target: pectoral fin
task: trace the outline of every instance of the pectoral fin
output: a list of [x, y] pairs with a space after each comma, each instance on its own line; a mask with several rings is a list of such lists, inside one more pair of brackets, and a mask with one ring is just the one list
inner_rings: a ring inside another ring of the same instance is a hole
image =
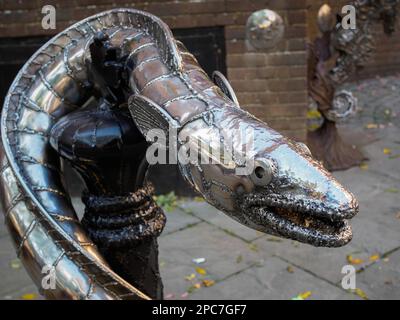
[[236, 104], [236, 106], [240, 108], [238, 100], [234, 91], [228, 80], [226, 78], [222, 73], [218, 71], [214, 71], [212, 75], [213, 82], [216, 84], [229, 99]]
[[149, 135], [150, 130], [160, 129], [164, 132], [168, 142], [169, 133], [171, 129], [178, 129], [180, 125], [169, 113], [150, 99], [144, 96], [140, 95], [134, 95], [129, 98], [128, 107], [134, 121], [136, 125], [145, 138], [148, 142], [152, 142], [151, 134]]

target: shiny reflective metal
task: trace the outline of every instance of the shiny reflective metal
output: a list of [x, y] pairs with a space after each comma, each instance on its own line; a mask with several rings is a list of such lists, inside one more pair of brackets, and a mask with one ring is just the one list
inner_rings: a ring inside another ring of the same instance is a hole
[[[180, 138], [187, 134], [212, 146], [224, 135], [230, 138], [237, 153], [249, 146], [255, 165], [255, 174], [237, 175], [234, 169], [243, 165], [237, 158], [227, 164], [222, 162], [206, 165], [179, 164], [182, 174], [194, 188], [198, 190], [208, 202], [243, 224], [260, 231], [289, 238], [319, 246], [341, 246], [351, 240], [351, 230], [347, 221], [358, 212], [357, 200], [346, 190], [316, 161], [312, 159], [306, 148], [289, 140], [237, 106], [222, 90], [211, 81], [182, 43], [175, 41], [169, 28], [157, 17], [137, 10], [115, 9], [88, 18], [74, 25], [53, 38], [29, 59], [14, 81], [5, 100], [1, 122], [3, 149], [1, 153], [0, 185], [6, 223], [14, 240], [18, 255], [34, 281], [40, 289], [43, 265], [54, 266], [57, 282], [56, 290], [43, 290], [45, 297], [61, 299], [146, 299], [149, 298], [124, 280], [110, 268], [82, 227], [71, 204], [70, 198], [64, 189], [58, 154], [50, 146], [49, 135], [54, 125], [60, 118], [81, 107], [89, 98], [92, 86], [87, 67], [90, 63], [89, 47], [98, 31], [106, 33], [114, 45], [120, 48], [125, 61], [123, 78], [129, 83], [130, 93], [129, 108], [137, 126], [143, 134], [155, 128], [167, 131], [171, 127], [178, 129]], [[254, 133], [254, 144], [237, 134], [238, 130], [251, 129]]]
[[285, 28], [283, 20], [279, 14], [274, 11], [266, 9], [264, 9], [252, 13], [247, 21], [246, 28], [246, 41], [248, 46], [252, 47], [257, 50], [262, 49], [271, 49], [275, 47], [282, 39], [284, 35]]

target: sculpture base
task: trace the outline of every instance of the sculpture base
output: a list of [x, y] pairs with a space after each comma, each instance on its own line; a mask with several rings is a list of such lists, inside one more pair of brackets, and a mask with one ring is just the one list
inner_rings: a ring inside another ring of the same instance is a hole
[[344, 170], [355, 166], [359, 166], [362, 162], [369, 159], [354, 145], [347, 144], [341, 137], [334, 122], [329, 121], [325, 121], [321, 127], [314, 131], [307, 132], [307, 144], [310, 149], [313, 156], [317, 159], [322, 162], [326, 169], [330, 171]]

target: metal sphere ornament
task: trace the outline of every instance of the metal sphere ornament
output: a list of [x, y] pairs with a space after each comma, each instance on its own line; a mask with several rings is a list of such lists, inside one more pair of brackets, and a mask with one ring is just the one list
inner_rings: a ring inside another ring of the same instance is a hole
[[276, 46], [283, 37], [285, 29], [283, 20], [281, 16], [275, 12], [267, 9], [263, 9], [255, 12], [251, 14], [247, 21], [246, 28], [246, 39], [247, 45], [253, 48], [258, 50], [263, 49], [271, 49]]

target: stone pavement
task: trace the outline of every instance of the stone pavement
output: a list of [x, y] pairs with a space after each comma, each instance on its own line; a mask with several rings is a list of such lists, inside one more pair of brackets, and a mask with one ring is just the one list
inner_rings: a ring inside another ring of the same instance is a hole
[[[346, 85], [358, 98], [363, 112], [341, 127], [345, 130], [358, 130], [360, 136], [374, 141], [365, 146], [364, 150], [371, 160], [363, 166], [335, 173], [336, 177], [356, 195], [360, 203], [360, 214], [351, 221], [355, 236], [349, 245], [336, 249], [317, 248], [253, 231], [235, 222], [205, 203], [192, 200], [179, 202], [178, 208], [172, 212], [167, 212], [168, 222], [160, 241], [160, 265], [164, 283], [165, 299], [291, 299], [300, 295], [309, 299], [400, 299], [400, 103], [400, 75], [387, 78], [379, 78]], [[0, 228], [0, 299], [32, 298], [37, 291], [16, 258], [3, 224]], [[356, 283], [358, 290], [350, 292], [341, 287], [342, 267], [352, 263], [357, 270]], [[205, 262], [198, 265], [193, 262], [193, 258], [205, 258]]]

